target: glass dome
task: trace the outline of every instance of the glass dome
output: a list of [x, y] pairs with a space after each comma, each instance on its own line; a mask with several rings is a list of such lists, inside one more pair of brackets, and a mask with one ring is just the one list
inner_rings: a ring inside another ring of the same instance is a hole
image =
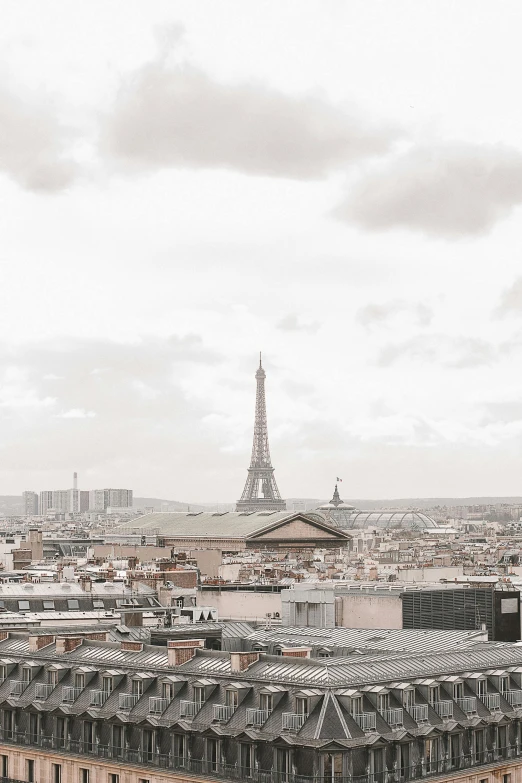
[[417, 531], [424, 531], [430, 529], [435, 529], [439, 526], [431, 517], [424, 513], [419, 511], [393, 511], [355, 511], [349, 514], [344, 515], [344, 519], [336, 521], [339, 527], [347, 529], [362, 529], [369, 528], [392, 529], [403, 529]]

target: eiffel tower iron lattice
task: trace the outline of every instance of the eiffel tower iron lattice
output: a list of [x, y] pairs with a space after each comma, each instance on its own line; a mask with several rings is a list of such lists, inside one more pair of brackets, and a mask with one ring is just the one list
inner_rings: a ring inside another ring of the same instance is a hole
[[281, 498], [274, 475], [274, 469], [271, 464], [268, 436], [265, 393], [265, 381], [266, 375], [262, 365], [260, 353], [259, 365], [255, 377], [257, 382], [254, 433], [251, 461], [246, 482], [241, 498], [236, 505], [236, 511], [250, 512], [255, 511], [286, 511], [286, 502]]

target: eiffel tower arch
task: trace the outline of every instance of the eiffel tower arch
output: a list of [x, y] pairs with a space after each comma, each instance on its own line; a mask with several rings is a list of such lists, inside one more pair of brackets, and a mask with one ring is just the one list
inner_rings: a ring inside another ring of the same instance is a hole
[[262, 366], [260, 353], [259, 366], [256, 373], [256, 401], [253, 443], [251, 461], [244, 489], [241, 498], [236, 503], [236, 511], [286, 511], [286, 503], [281, 497], [277, 486], [271, 461], [268, 437], [265, 392], [265, 382], [266, 374]]

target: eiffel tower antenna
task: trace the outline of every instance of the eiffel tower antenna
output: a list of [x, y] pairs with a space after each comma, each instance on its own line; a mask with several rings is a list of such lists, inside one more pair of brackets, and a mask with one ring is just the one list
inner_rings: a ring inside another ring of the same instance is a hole
[[265, 382], [266, 374], [262, 366], [262, 358], [260, 351], [259, 366], [255, 375], [257, 384], [256, 393], [255, 421], [251, 461], [244, 489], [241, 498], [236, 505], [236, 511], [286, 511], [286, 503], [281, 498], [276, 482], [270, 456], [267, 426], [265, 391]]

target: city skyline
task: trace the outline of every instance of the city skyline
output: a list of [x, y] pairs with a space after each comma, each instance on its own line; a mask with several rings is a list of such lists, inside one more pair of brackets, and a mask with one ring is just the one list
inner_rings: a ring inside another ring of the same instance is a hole
[[234, 502], [241, 493], [252, 442], [252, 369], [260, 349], [270, 381], [270, 436], [272, 456], [284, 497], [328, 497], [336, 474], [343, 477], [344, 498], [516, 496], [522, 493], [522, 378], [517, 370], [522, 349], [522, 278], [518, 256], [522, 191], [522, 118], [516, 104], [521, 7], [509, 0], [499, 10], [483, 0], [441, 1], [434, 8], [409, 0], [387, 4], [356, 0], [273, 4], [136, 2], [73, 4], [5, 1], [0, 29], [0, 198], [3, 203], [0, 418], [0, 495], [61, 485], [73, 465], [86, 486], [132, 486], [137, 495], [200, 502]]

